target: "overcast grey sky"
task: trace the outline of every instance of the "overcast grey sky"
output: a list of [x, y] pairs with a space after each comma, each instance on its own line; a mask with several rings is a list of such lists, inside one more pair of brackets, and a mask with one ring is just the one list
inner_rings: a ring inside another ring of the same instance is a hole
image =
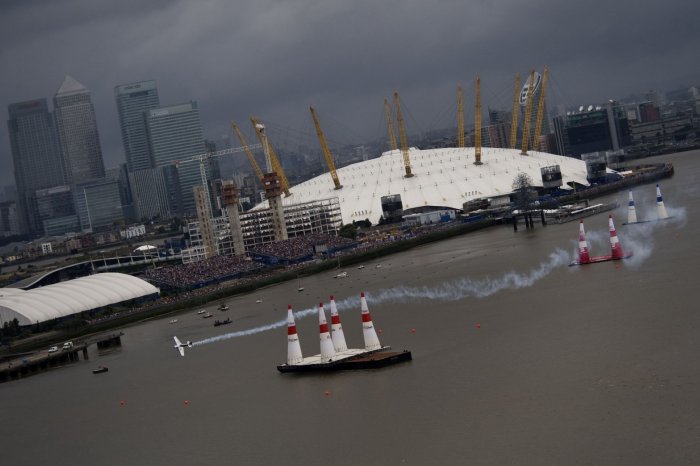
[[[313, 131], [307, 107], [314, 104], [326, 131], [339, 142], [357, 143], [380, 136], [383, 98], [397, 89], [409, 113], [408, 128], [414, 132], [453, 124], [456, 87], [460, 82], [465, 86], [467, 121], [473, 121], [473, 79], [481, 75], [484, 104], [510, 108], [514, 73], [549, 65], [552, 98], [569, 105], [595, 104], [651, 89], [662, 90], [700, 84], [700, 34], [697, 30], [700, 7], [698, 0], [592, 0], [575, 2], [556, 0], [464, 0], [460, 1], [422, 0], [242, 0], [1, 0], [0, 5], [0, 107], [6, 120], [9, 103], [43, 97], [50, 101], [68, 73], [91, 90], [107, 168], [124, 161], [113, 92], [114, 85], [149, 79], [157, 81], [162, 106], [196, 99], [199, 105], [206, 138], [230, 133], [229, 123], [233, 118], [243, 127], [250, 114], [297, 131]], [[5, 124], [0, 132], [0, 184], [14, 183], [7, 130]]]

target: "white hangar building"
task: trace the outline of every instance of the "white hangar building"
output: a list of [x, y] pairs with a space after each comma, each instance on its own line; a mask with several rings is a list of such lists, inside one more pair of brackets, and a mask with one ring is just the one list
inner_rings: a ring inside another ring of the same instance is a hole
[[130, 300], [159, 294], [160, 290], [142, 279], [121, 273], [101, 273], [28, 290], [24, 290], [16, 288], [0, 288], [0, 323], [9, 322], [16, 318], [21, 326], [34, 324]]

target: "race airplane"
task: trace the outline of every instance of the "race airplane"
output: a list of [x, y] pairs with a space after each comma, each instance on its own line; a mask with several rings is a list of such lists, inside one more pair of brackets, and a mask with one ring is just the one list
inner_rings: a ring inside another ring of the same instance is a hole
[[179, 350], [180, 353], [184, 358], [185, 352], [184, 348], [187, 347], [191, 348], [192, 346], [191, 341], [187, 341], [186, 343], [181, 343], [179, 339], [175, 336], [173, 336], [175, 343], [174, 348]]

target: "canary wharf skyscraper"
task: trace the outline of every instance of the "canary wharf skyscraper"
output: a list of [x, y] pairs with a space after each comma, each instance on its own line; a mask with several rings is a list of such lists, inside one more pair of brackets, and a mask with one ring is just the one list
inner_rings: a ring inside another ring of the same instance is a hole
[[199, 112], [196, 101], [187, 103], [154, 109], [147, 112], [147, 128], [151, 151], [154, 161], [155, 167], [177, 166], [178, 181], [182, 199], [181, 214], [194, 214], [196, 211], [193, 187], [202, 184], [198, 162], [192, 161], [192, 157], [206, 152], [202, 131]]
[[153, 159], [150, 152], [146, 127], [146, 112], [160, 106], [156, 82], [151, 80], [115, 86], [115, 95], [124, 149], [126, 157], [128, 171], [131, 172], [153, 168]]
[[37, 190], [66, 184], [65, 169], [62, 158], [53, 116], [49, 111], [46, 99], [45, 98], [11, 104], [8, 107], [9, 118], [8, 128], [15, 171], [15, 180], [17, 188], [20, 211], [20, 229], [33, 235], [41, 235], [44, 231], [38, 215], [35, 199], [35, 194]]
[[88, 89], [83, 85], [70, 76], [66, 76], [65, 80], [54, 97], [54, 111], [59, 138], [67, 169], [68, 181], [74, 183], [90, 179], [105, 177], [105, 171], [94, 109]]

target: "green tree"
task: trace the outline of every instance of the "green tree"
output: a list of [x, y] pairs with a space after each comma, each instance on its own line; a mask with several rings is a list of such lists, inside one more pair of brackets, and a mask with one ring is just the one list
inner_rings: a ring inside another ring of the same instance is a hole
[[357, 235], [357, 226], [353, 224], [346, 224], [341, 227], [339, 231], [339, 236], [340, 236], [352, 239], [356, 239]]

